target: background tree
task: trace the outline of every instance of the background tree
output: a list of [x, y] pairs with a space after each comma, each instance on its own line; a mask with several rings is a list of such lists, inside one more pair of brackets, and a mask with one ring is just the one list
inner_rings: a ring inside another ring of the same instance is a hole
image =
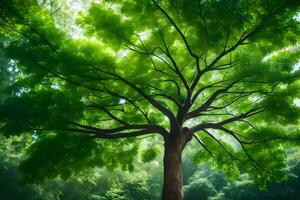
[[[53, 7], [43, 1], [1, 1], [0, 19], [2, 43], [6, 57], [10, 59], [17, 70], [17, 75], [5, 90], [9, 95], [2, 100], [0, 109], [1, 131], [6, 135], [32, 132], [37, 139], [28, 151], [31, 156], [21, 164], [26, 180], [35, 181], [59, 175], [66, 179], [73, 173], [79, 173], [84, 168], [102, 166], [112, 169], [119, 166], [125, 170], [134, 170], [133, 161], [138, 153], [141, 142], [138, 138], [148, 135], [153, 139], [153, 146], [161, 144], [157, 136], [162, 136], [164, 143], [164, 170], [163, 199], [182, 199], [181, 154], [187, 143], [194, 137], [201, 147], [194, 160], [198, 162], [209, 161], [232, 177], [237, 177], [240, 171], [247, 171], [255, 181], [263, 185], [269, 180], [285, 178], [285, 149], [299, 142], [299, 106], [295, 103], [299, 98], [299, 70], [295, 67], [298, 61], [299, 51], [297, 44], [299, 36], [299, 22], [295, 20], [300, 4], [298, 0], [284, 1], [221, 0], [193, 1], [178, 0], [174, 1], [103, 1], [91, 4], [87, 13], [81, 13], [76, 23], [86, 35], [72, 35], [69, 28], [64, 28], [54, 16]], [[144, 162], [153, 159], [158, 152], [149, 145], [149, 149], [142, 153]]]
[[[29, 133], [21, 136], [15, 136], [8, 138], [1, 136], [0, 149], [0, 173], [1, 177], [0, 184], [0, 199], [19, 200], [55, 200], [59, 199], [70, 200], [107, 200], [116, 199], [137, 200], [141, 199], [154, 200], [160, 199], [161, 181], [162, 173], [160, 165], [154, 165], [154, 161], [150, 163], [145, 163], [140, 167], [136, 167], [134, 172], [124, 172], [118, 169], [112, 172], [105, 169], [82, 169], [83, 175], [78, 174], [71, 177], [67, 180], [63, 180], [58, 177], [54, 179], [48, 179], [39, 184], [29, 184], [23, 185], [20, 181], [22, 174], [18, 168], [20, 162], [27, 156], [26, 149], [34, 140]], [[154, 176], [151, 174], [157, 174]]]

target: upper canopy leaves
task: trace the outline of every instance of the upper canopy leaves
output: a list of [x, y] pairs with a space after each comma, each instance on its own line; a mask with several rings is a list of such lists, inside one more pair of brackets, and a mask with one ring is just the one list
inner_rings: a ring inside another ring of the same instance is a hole
[[[68, 23], [85, 34], [70, 37], [69, 29], [58, 25], [56, 15], [46, 6], [35, 1], [1, 1], [0, 24], [1, 41], [6, 58], [12, 66], [14, 78], [0, 90], [7, 91], [6, 97], [2, 99], [0, 108], [1, 130], [7, 134], [15, 134], [34, 130], [79, 132], [101, 138], [112, 139], [158, 133], [166, 138], [170, 135], [180, 133], [183, 126], [187, 126], [192, 134], [198, 131], [203, 131], [198, 141], [207, 152], [207, 156], [215, 156], [221, 167], [232, 170], [226, 163], [240, 161], [243, 167], [251, 172], [256, 172], [262, 157], [277, 155], [273, 162], [267, 159], [261, 164], [281, 175], [284, 158], [284, 146], [271, 145], [275, 141], [287, 141], [287, 146], [295, 144], [299, 137], [299, 131], [289, 131], [293, 129], [298, 130], [299, 118], [299, 105], [294, 103], [299, 99], [299, 71], [296, 67], [299, 60], [299, 23], [295, 17], [299, 11], [300, 4], [298, 0], [280, 1], [235, 0], [171, 1], [146, 0], [140, 1], [103, 1], [91, 4], [87, 12], [83, 11], [77, 19]], [[282, 127], [279, 135], [274, 139], [272, 134], [277, 132], [267, 127]], [[151, 160], [155, 152], [149, 151], [143, 154], [145, 160]], [[275, 177], [267, 173], [263, 173], [254, 177], [266, 179]], [[55, 138], [43, 137], [44, 141], [56, 142]], [[268, 149], [262, 148], [261, 141], [269, 144]], [[219, 136], [227, 135], [227, 140]], [[230, 157], [223, 157], [224, 152]]]

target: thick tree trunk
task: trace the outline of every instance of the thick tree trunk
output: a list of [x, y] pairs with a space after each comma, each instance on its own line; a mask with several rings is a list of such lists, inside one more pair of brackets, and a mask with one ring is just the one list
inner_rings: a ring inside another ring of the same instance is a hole
[[164, 180], [162, 198], [164, 200], [182, 200], [183, 198], [183, 183], [182, 179], [181, 160], [182, 152], [186, 143], [190, 140], [190, 138], [186, 132], [183, 133], [176, 137], [172, 137], [165, 140], [165, 151], [163, 163], [164, 163]]

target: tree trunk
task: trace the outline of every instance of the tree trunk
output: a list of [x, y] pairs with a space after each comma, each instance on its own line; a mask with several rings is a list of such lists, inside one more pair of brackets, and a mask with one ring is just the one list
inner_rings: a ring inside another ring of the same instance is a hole
[[180, 134], [175, 137], [171, 137], [165, 140], [165, 150], [163, 164], [164, 162], [164, 180], [162, 198], [164, 200], [182, 200], [183, 198], [183, 184], [182, 177], [181, 160], [182, 152], [186, 143], [190, 140], [190, 138], [187, 133], [189, 132], [183, 132], [183, 134]]

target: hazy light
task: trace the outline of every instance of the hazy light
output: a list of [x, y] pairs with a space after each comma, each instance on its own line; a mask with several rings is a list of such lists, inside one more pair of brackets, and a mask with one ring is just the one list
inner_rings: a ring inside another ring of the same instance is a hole
[[295, 98], [297, 99], [294, 99], [293, 103], [298, 107], [300, 107], [300, 98]]
[[125, 104], [126, 102], [126, 100], [121, 98], [119, 101], [119, 104]]
[[58, 83], [55, 83], [51, 85], [51, 88], [55, 89], [59, 89], [60, 87]]
[[283, 52], [287, 52], [286, 51], [294, 53], [298, 51], [300, 46], [299, 44], [297, 44], [295, 45], [286, 47], [282, 49], [271, 53], [265, 56], [262, 61], [265, 62], [266, 62], [272, 58], [273, 57], [278, 55]]
[[148, 39], [150, 35], [150, 31], [146, 31], [139, 33], [139, 36], [141, 40], [145, 40]]
[[297, 63], [293, 66], [293, 68], [292, 72], [294, 72], [298, 70], [300, 70], [300, 58]]
[[129, 50], [121, 50], [119, 51], [118, 52], [118, 57], [123, 58], [127, 56], [129, 52]]
[[299, 13], [293, 18], [297, 21], [300, 22], [300, 13]]

